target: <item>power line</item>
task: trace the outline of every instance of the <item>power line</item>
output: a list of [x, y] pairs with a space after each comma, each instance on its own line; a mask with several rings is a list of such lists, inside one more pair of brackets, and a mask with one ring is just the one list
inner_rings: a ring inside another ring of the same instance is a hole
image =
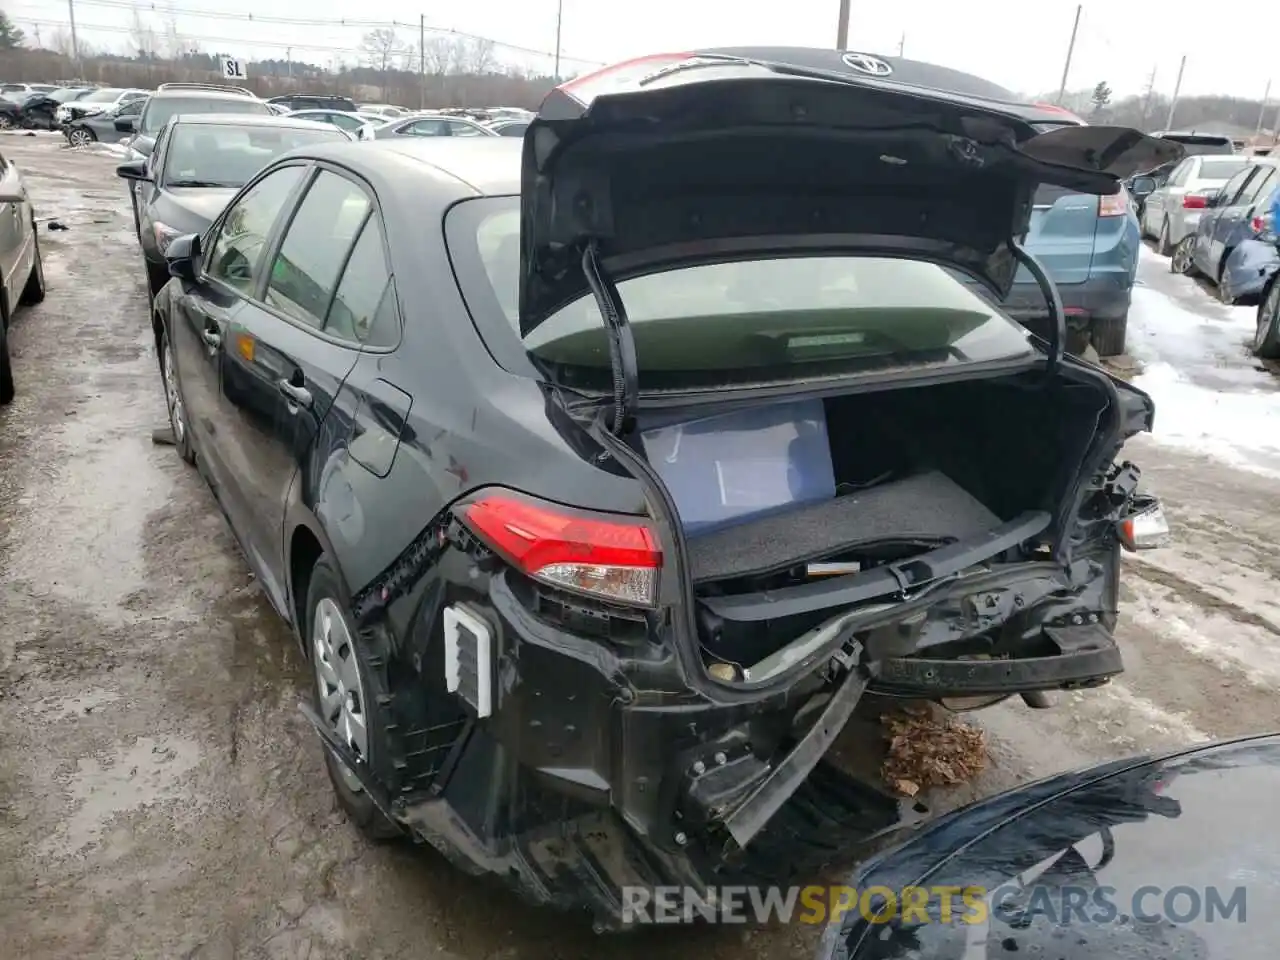
[[[277, 16], [209, 10], [201, 10], [151, 3], [136, 3], [129, 0], [74, 0], [79, 5], [132, 11], [136, 13], [218, 20], [248, 24], [262, 24], [349, 29], [411, 29], [420, 25], [407, 21], [380, 21], [345, 18], [335, 19]], [[445, 34], [469, 40], [489, 42], [515, 52], [555, 59], [556, 54], [552, 51], [540, 50], [444, 27], [434, 27], [427, 25], [425, 31], [437, 34]], [[574, 57], [561, 53], [560, 59], [582, 64], [604, 66], [604, 62]], [[79, 24], [80, 29], [112, 29]]]

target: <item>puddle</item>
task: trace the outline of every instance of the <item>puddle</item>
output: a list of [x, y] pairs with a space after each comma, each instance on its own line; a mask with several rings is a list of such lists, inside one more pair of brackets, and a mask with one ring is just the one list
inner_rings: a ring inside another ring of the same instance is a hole
[[70, 856], [100, 841], [116, 816], [138, 810], [145, 810], [154, 804], [181, 799], [189, 803], [191, 798], [184, 795], [180, 781], [200, 763], [200, 751], [196, 741], [173, 737], [142, 737], [108, 760], [90, 757], [80, 759], [66, 789], [76, 808], [60, 830], [42, 844], [42, 854], [58, 857]]
[[12, 523], [9, 565], [10, 574], [29, 583], [37, 593], [91, 604], [98, 612], [132, 623], [138, 618], [125, 607], [129, 597], [148, 583], [143, 550], [145, 526], [151, 511], [168, 500], [173, 481], [159, 469], [151, 440], [140, 429], [123, 436], [106, 434], [92, 417], [77, 417], [66, 420], [59, 439], [78, 451], [78, 456], [63, 458], [56, 468], [26, 490], [19, 502], [22, 511]]
[[116, 692], [101, 689], [86, 691], [74, 696], [46, 698], [38, 702], [35, 713], [42, 718], [51, 720], [64, 719], [72, 719], [95, 712], [101, 707], [120, 700], [121, 696]]

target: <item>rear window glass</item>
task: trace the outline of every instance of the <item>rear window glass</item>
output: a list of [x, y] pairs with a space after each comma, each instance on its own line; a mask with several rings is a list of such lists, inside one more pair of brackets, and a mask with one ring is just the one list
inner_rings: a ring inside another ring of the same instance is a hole
[[[703, 265], [625, 280], [618, 285], [635, 340], [642, 384], [653, 388], [1004, 360], [1034, 357], [1025, 329], [1001, 314], [970, 285], [935, 264], [900, 259], [811, 256]], [[473, 314], [501, 315], [496, 324], [477, 321], [483, 336], [518, 336], [519, 206], [516, 197], [461, 203], [450, 212], [449, 240], [452, 256], [467, 262], [458, 272]], [[610, 362], [606, 333], [594, 300], [588, 296], [559, 311], [524, 339], [524, 349], [536, 359], [554, 365], [571, 381], [607, 384]]]
[[1207, 159], [1202, 161], [1197, 175], [1197, 179], [1216, 180], [1227, 180], [1245, 168], [1249, 164], [1244, 160], [1222, 159]]
[[247, 97], [222, 97], [216, 98], [195, 96], [187, 97], [165, 97], [151, 97], [142, 117], [140, 132], [153, 134], [160, 131], [172, 116], [183, 114], [241, 114], [272, 115], [270, 108], [265, 102]]

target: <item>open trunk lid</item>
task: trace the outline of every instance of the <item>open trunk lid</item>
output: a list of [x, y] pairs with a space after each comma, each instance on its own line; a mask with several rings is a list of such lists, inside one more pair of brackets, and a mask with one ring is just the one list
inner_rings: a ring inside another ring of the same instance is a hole
[[1039, 133], [1024, 106], [874, 77], [781, 62], [705, 53], [655, 56], [618, 65], [568, 82], [549, 93], [525, 138], [522, 171], [520, 330], [525, 336], [563, 306], [593, 293], [584, 256], [588, 251], [610, 281], [677, 266], [806, 252], [855, 253], [930, 260], [959, 269], [1004, 298], [1020, 265], [1015, 240], [1029, 231], [1035, 187], [1042, 182], [1093, 196], [1115, 194], [1121, 178], [1179, 157], [1181, 148], [1126, 128], [1074, 125]]

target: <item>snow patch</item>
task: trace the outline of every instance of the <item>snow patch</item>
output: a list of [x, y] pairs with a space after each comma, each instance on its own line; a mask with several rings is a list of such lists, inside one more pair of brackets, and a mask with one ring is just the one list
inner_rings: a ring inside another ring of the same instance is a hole
[[[1157, 406], [1153, 438], [1158, 442], [1207, 454], [1242, 469], [1280, 478], [1280, 396], [1276, 379], [1260, 367], [1249, 351], [1256, 327], [1256, 307], [1230, 308], [1211, 302], [1191, 279], [1170, 276], [1168, 282], [1187, 285], [1187, 289], [1175, 288], [1179, 296], [1140, 282], [1134, 287], [1129, 319], [1128, 351], [1144, 363], [1144, 372], [1132, 382], [1152, 396]], [[1146, 272], [1157, 269], [1165, 259], [1144, 253]]]

